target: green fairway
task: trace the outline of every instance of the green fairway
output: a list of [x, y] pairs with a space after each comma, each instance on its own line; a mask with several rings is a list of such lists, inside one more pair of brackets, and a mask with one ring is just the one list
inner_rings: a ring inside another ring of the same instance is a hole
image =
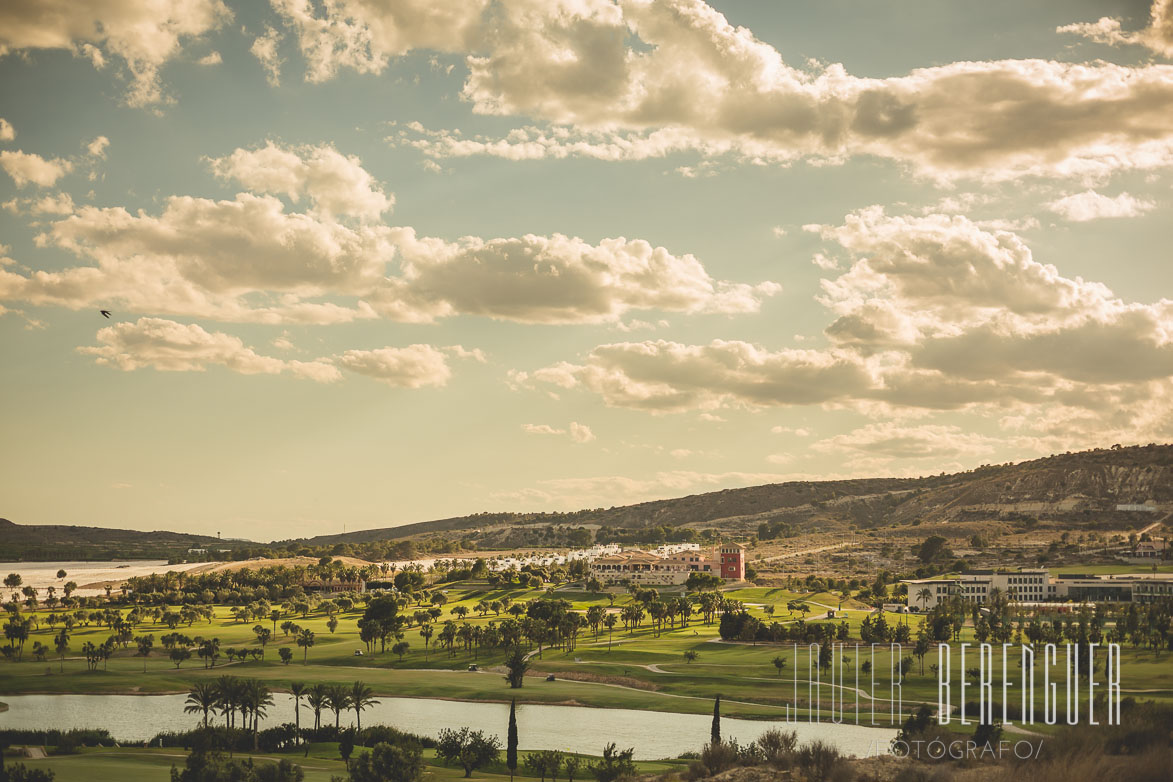
[[[0, 694], [43, 693], [159, 693], [187, 691], [194, 682], [228, 674], [265, 680], [274, 689], [287, 689], [291, 682], [367, 682], [379, 696], [426, 697], [502, 702], [516, 696], [521, 701], [707, 714], [716, 695], [724, 697], [727, 717], [773, 718], [794, 702], [794, 679], [797, 668], [801, 705], [806, 703], [805, 685], [809, 663], [806, 645], [781, 644], [721, 642], [716, 621], [706, 624], [699, 612], [656, 631], [647, 620], [639, 628], [582, 628], [576, 645], [568, 650], [532, 647], [530, 676], [521, 690], [510, 690], [502, 674], [503, 650], [489, 649], [474, 653], [458, 644], [443, 650], [434, 635], [426, 650], [417, 625], [406, 627], [404, 639], [411, 645], [402, 656], [365, 647], [358, 637], [359, 608], [337, 614], [338, 626], [330, 633], [325, 613], [284, 613], [278, 621], [237, 621], [226, 606], [218, 606], [210, 622], [202, 620], [177, 628], [187, 636], [219, 637], [222, 648], [261, 649], [254, 628], [259, 625], [273, 631], [262, 661], [220, 661], [209, 667], [195, 657], [176, 667], [158, 648], [145, 658], [136, 655], [133, 642], [91, 672], [77, 652], [86, 642], [101, 643], [111, 634], [108, 627], [93, 623], [74, 626], [64, 662], [50, 652], [45, 661], [35, 661], [29, 651], [35, 641], [50, 646], [54, 632], [43, 609], [39, 611], [22, 662], [0, 663]], [[753, 615], [767, 619], [766, 606], [773, 607], [772, 620], [786, 624], [802, 621], [802, 612], [789, 612], [788, 604], [805, 603], [810, 621], [833, 607], [835, 624], [846, 623], [854, 639], [869, 610], [837, 593], [801, 593], [779, 588], [746, 587], [724, 593], [726, 597], [743, 601]], [[440, 586], [447, 599], [439, 623], [451, 618], [479, 627], [509, 617], [477, 605], [508, 597], [515, 606], [550, 595], [546, 589], [497, 589], [472, 581]], [[1140, 649], [1123, 647], [1123, 689], [1140, 697], [1173, 701], [1173, 655]], [[915, 662], [902, 688], [903, 702], [936, 702], [937, 679], [930, 669], [937, 656], [934, 652]], [[858, 695], [865, 704], [871, 694], [885, 704], [889, 695], [889, 652], [882, 646], [875, 653], [875, 689], [866, 669], [859, 680]], [[579, 611], [597, 605], [614, 612], [633, 601], [629, 594], [594, 594], [572, 588], [553, 591]], [[871, 659], [870, 649], [855, 650], [849, 641], [845, 668], [846, 700], [857, 698], [854, 665]], [[306, 651], [279, 627], [288, 620], [315, 632], [316, 643]], [[907, 623], [913, 638], [924, 618], [915, 614], [889, 615], [889, 623]], [[172, 630], [148, 619], [135, 628], [135, 633], [161, 636]], [[821, 701], [832, 697], [827, 672], [822, 673]], [[283, 665], [276, 650], [291, 648], [295, 661]], [[962, 641], [975, 641], [971, 624], [962, 629]], [[408, 617], [423, 607], [410, 604], [405, 611]], [[913, 655], [910, 642], [901, 655]], [[479, 673], [466, 670], [476, 663]], [[470, 612], [462, 620], [461, 606]]]

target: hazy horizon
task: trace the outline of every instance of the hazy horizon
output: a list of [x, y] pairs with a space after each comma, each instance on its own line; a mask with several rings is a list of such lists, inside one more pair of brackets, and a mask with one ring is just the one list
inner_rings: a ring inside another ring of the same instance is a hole
[[1060, 1], [958, 5], [921, 0], [803, 3], [407, 0], [391, 5], [347, 0], [325, 7], [215, 0], [73, 7], [57, 1], [0, 9], [0, 358], [6, 414], [0, 419], [0, 515], [21, 523], [168, 529], [274, 541], [490, 512], [544, 512], [617, 505], [790, 480], [927, 475], [1110, 445], [1173, 441], [1173, 202], [1173, 3]]

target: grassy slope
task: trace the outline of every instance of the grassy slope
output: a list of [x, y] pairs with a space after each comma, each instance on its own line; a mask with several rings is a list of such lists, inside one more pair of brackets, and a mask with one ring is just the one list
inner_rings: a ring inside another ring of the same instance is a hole
[[[56, 774], [56, 782], [133, 782], [166, 779], [172, 765], [182, 767], [186, 754], [176, 749], [113, 748], [109, 749], [84, 750], [82, 754], [34, 760], [10, 758], [7, 763], [20, 762], [31, 768], [52, 769]], [[241, 758], [252, 757], [257, 765], [286, 757], [304, 768], [306, 782], [330, 782], [332, 777], [345, 777], [345, 765], [339, 758], [336, 744], [314, 744], [308, 757], [303, 757], [301, 753], [258, 755], [237, 754]], [[426, 780], [456, 780], [464, 778], [463, 769], [445, 766], [436, 759], [434, 750], [425, 750]], [[681, 768], [684, 764], [678, 761], [642, 761], [635, 764], [641, 773], [660, 773]], [[500, 782], [509, 778], [508, 770], [504, 768], [502, 759], [486, 770], [474, 772], [472, 779]], [[524, 770], [524, 758], [528, 753], [520, 752], [517, 779], [533, 779]]]

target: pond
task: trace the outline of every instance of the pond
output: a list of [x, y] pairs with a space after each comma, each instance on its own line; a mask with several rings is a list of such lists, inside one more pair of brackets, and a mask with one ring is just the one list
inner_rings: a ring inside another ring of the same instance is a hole
[[[621, 748], [634, 747], [636, 759], [674, 758], [687, 751], [698, 751], [710, 738], [711, 716], [648, 711], [545, 705], [519, 705], [517, 711], [520, 749], [553, 749], [599, 755], [606, 744], [613, 741]], [[195, 728], [199, 718], [183, 713], [185, 695], [0, 695], [10, 710], [0, 713], [0, 728], [105, 728], [123, 743], [142, 742], [161, 731]], [[505, 742], [509, 704], [470, 702], [437, 699], [381, 697], [380, 703], [362, 713], [363, 725], [386, 724], [409, 732], [435, 737], [443, 728], [469, 727], [496, 735]], [[829, 741], [846, 754], [866, 755], [885, 745], [896, 734], [894, 729], [820, 723], [723, 719], [722, 736], [747, 743], [773, 727], [796, 731], [800, 742], [818, 739]], [[294, 721], [293, 697], [277, 692], [262, 727]], [[313, 714], [302, 702], [301, 724], [312, 724]], [[341, 725], [353, 725], [354, 711], [344, 714]], [[323, 725], [333, 721], [333, 712], [322, 712]]]

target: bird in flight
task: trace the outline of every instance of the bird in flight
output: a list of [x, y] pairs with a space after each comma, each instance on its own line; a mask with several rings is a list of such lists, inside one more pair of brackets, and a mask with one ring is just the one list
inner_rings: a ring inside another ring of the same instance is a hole
[[109, 319], [111, 316], [111, 312], [107, 310], [100, 310], [100, 314], [106, 318]]

